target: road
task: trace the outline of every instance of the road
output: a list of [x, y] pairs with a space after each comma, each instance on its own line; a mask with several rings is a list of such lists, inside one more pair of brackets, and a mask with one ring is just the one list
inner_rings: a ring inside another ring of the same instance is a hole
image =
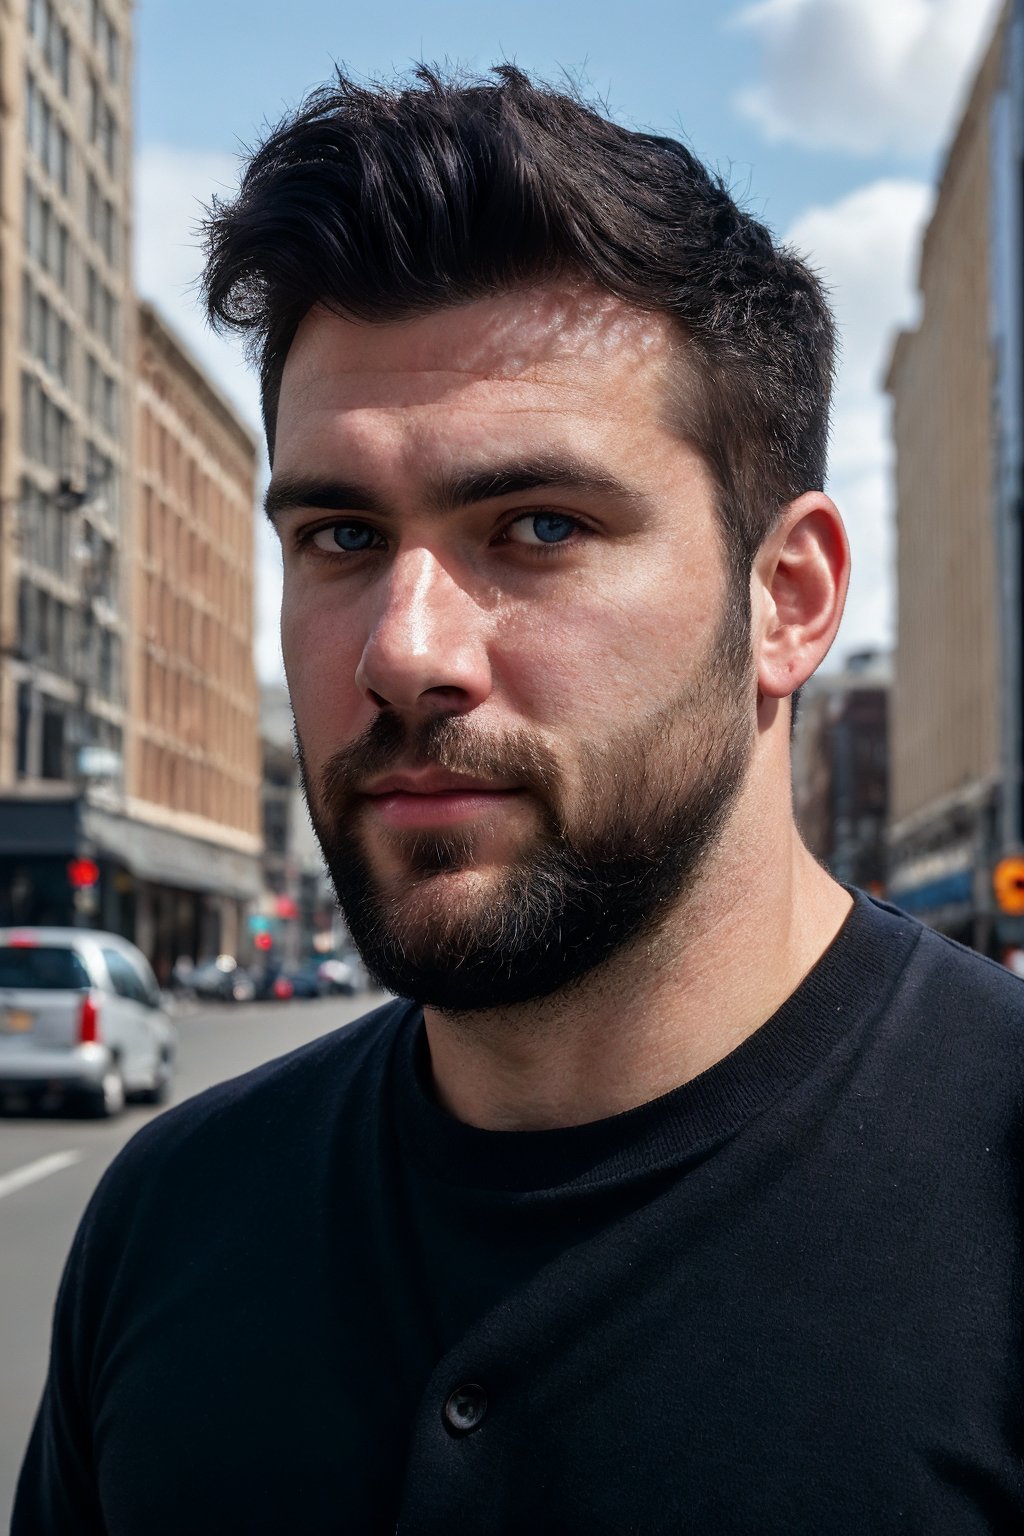
[[[103, 1171], [125, 1142], [160, 1110], [130, 1105], [122, 1116], [108, 1123], [53, 1116], [8, 1115], [0, 1118], [0, 1379], [0, 1530], [7, 1531], [18, 1470], [40, 1394], [45, 1371], [52, 1308], [63, 1264], [80, 1216]], [[180, 1015], [176, 1102], [294, 1048], [361, 1015], [383, 999], [376, 995], [242, 1006], [207, 1007]]]

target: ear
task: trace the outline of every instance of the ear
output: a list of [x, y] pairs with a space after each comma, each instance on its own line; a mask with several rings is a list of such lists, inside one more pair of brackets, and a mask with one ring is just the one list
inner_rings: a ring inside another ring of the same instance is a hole
[[789, 696], [811, 676], [830, 649], [842, 616], [850, 572], [850, 552], [842, 519], [833, 502], [822, 492], [808, 492], [789, 504], [755, 556], [751, 577], [752, 631], [759, 690], [764, 697], [779, 698]]

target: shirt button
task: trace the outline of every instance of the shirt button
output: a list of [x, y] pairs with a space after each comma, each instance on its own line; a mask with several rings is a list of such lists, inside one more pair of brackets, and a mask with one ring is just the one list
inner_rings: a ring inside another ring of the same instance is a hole
[[451, 1433], [458, 1435], [468, 1434], [477, 1428], [484, 1418], [487, 1408], [487, 1396], [483, 1387], [475, 1383], [467, 1383], [459, 1386], [451, 1393], [444, 1404], [443, 1415], [445, 1425]]

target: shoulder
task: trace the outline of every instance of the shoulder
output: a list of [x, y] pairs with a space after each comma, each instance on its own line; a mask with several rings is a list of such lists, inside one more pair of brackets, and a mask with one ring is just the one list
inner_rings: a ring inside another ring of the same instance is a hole
[[974, 1018], [984, 1017], [997, 1026], [1006, 1023], [1014, 1034], [1024, 1025], [1024, 981], [1005, 967], [922, 923], [897, 907], [868, 897], [861, 897], [869, 908], [872, 922], [878, 932], [900, 930], [914, 942], [903, 972], [900, 995], [909, 1005], [926, 1003], [941, 1014], [968, 1005]]
[[957, 1085], [958, 1093], [969, 1099], [973, 1087], [980, 1101], [1018, 1108], [1024, 1100], [1024, 981], [999, 964], [937, 932], [897, 908], [860, 896], [867, 907], [866, 916], [880, 946], [899, 941], [904, 946], [902, 962], [896, 971], [880, 1019], [880, 1031], [891, 1045], [901, 1045], [917, 1063], [917, 1072]]
[[137, 1133], [117, 1156], [98, 1187], [95, 1203], [118, 1206], [127, 1190], [136, 1205], [140, 1190], [154, 1191], [171, 1177], [202, 1178], [204, 1185], [230, 1184], [234, 1171], [246, 1179], [256, 1175], [263, 1161], [306, 1162], [341, 1123], [353, 1135], [379, 1116], [396, 1042], [417, 1011], [406, 1001], [392, 1001], [347, 1025], [233, 1079], [219, 1083], [161, 1114]]

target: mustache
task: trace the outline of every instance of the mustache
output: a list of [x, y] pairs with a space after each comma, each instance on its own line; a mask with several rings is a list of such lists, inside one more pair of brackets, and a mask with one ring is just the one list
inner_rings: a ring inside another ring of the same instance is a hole
[[480, 733], [463, 715], [437, 714], [412, 723], [396, 713], [385, 711], [376, 716], [366, 732], [336, 752], [326, 761], [317, 785], [321, 803], [336, 813], [351, 805], [370, 780], [392, 769], [433, 767], [486, 780], [490, 778], [512, 782], [548, 800], [557, 794], [562, 780], [554, 756], [534, 733], [522, 730], [491, 734]]

